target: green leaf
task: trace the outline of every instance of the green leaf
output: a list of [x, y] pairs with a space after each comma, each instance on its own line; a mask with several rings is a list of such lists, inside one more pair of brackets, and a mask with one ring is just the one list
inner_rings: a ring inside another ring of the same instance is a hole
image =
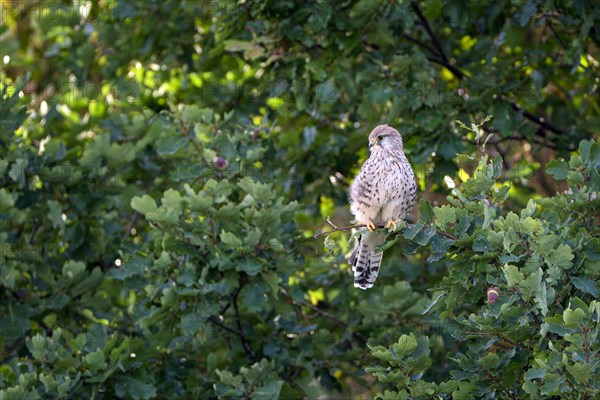
[[240, 292], [240, 295], [239, 295], [243, 305], [248, 308], [249, 311], [254, 312], [259, 312], [267, 301], [267, 297], [265, 295], [267, 291], [267, 285], [260, 283], [256, 283], [251, 286], [244, 286]]
[[570, 170], [569, 166], [565, 161], [559, 160], [553, 160], [547, 164], [547, 170], [546, 168], [547, 173], [551, 174], [556, 180], [563, 180], [567, 179], [568, 174]]
[[456, 223], [456, 211], [454, 207], [446, 205], [440, 207], [436, 207], [433, 209], [435, 217], [435, 225], [442, 229], [443, 229], [449, 224]]
[[108, 275], [113, 278], [119, 280], [124, 280], [128, 278], [142, 274], [144, 272], [145, 268], [150, 266], [151, 264], [149, 260], [141, 256], [136, 254], [126, 259], [120, 267], [113, 268], [109, 271]]
[[0, 212], [4, 212], [14, 206], [15, 202], [15, 201], [11, 194], [4, 188], [0, 188]]
[[432, 252], [427, 259], [428, 262], [436, 262], [443, 258], [447, 253], [450, 248], [455, 242], [454, 240], [438, 234], [431, 239], [430, 244]]
[[424, 246], [428, 244], [430, 240], [436, 233], [436, 229], [433, 227], [427, 227], [423, 229], [415, 236], [416, 237], [412, 240], [416, 243], [422, 246]]
[[[519, 288], [521, 289], [523, 297], [527, 300], [535, 296], [535, 294], [539, 293], [541, 289], [543, 272], [541, 268], [538, 268], [535, 272], [531, 273], [527, 278], [517, 282]], [[518, 273], [511, 276], [511, 280], [519, 277]]]
[[279, 395], [281, 389], [284, 383], [282, 380], [272, 380], [267, 382], [266, 382], [252, 392], [251, 398], [257, 400], [275, 400], [280, 398]]
[[546, 369], [542, 368], [537, 369], [531, 368], [525, 373], [524, 377], [531, 380], [534, 379], [543, 379], [545, 375], [546, 371]]
[[407, 225], [407, 227], [404, 231], [403, 236], [408, 240], [413, 240], [419, 232], [423, 229], [423, 225], [419, 223], [417, 223], [413, 225]]
[[161, 156], [170, 156], [175, 154], [179, 150], [185, 147], [189, 142], [189, 138], [185, 137], [176, 137], [170, 136], [168, 137], [159, 139], [156, 144], [157, 153]]
[[262, 264], [258, 262], [248, 259], [240, 261], [236, 266], [236, 270], [244, 272], [250, 276], [254, 276], [261, 272], [262, 268]]
[[400, 236], [396, 236], [391, 239], [390, 241], [390, 237], [386, 238], [386, 240], [383, 245], [380, 246], [376, 248], [376, 252], [383, 252], [388, 249], [392, 247], [398, 242], [400, 241]]
[[391, 348], [398, 358], [404, 358], [404, 356], [413, 351], [417, 346], [417, 341], [413, 334], [408, 335], [403, 335], [399, 338], [398, 342], [393, 344]]
[[86, 269], [86, 266], [84, 262], [70, 260], [63, 265], [62, 272], [63, 276], [64, 276], [70, 280], [75, 280], [81, 277], [84, 273]]
[[522, 385], [523, 390], [528, 394], [530, 395], [531, 399], [537, 399], [539, 398], [538, 391], [538, 387], [535, 382], [534, 382], [530, 380], [526, 380]]
[[62, 207], [57, 201], [53, 200], [48, 200], [49, 213], [48, 216], [54, 228], [63, 229], [65, 226], [65, 222], [62, 217], [63, 213]]
[[223, 42], [226, 51], [236, 52], [239, 51], [245, 51], [253, 48], [256, 45], [253, 43], [248, 41], [244, 41], [240, 40], [230, 39], [231, 40], [226, 40]]
[[153, 198], [147, 194], [141, 197], [136, 196], [131, 199], [131, 207], [136, 211], [144, 215], [157, 209], [157, 205]]
[[579, 276], [579, 277], [571, 277], [571, 283], [578, 289], [593, 296], [594, 298], [598, 298], [600, 292], [595, 282], [587, 278]]
[[492, 352], [487, 354], [479, 359], [479, 362], [482, 368], [486, 370], [495, 369], [498, 365], [500, 361], [500, 357], [495, 353]]
[[181, 117], [184, 124], [189, 127], [194, 126], [196, 123], [201, 122], [211, 123], [213, 120], [213, 110], [209, 108], [200, 108], [195, 105], [186, 105], [181, 112]]
[[459, 384], [459, 389], [453, 392], [452, 393], [452, 399], [457, 400], [469, 400], [471, 397], [471, 393], [475, 386], [474, 384], [469, 382], [463, 381], [462, 380]]
[[590, 150], [595, 141], [591, 140], [582, 140], [579, 145], [579, 149], [582, 160], [583, 163], [589, 167], [590, 165], [591, 167], [590, 160]]
[[528, 0], [523, 7], [523, 8], [516, 13], [515, 17], [518, 23], [521, 27], [525, 27], [536, 12], [537, 10], [537, 2], [533, 0]]
[[136, 377], [122, 375], [116, 380], [115, 392], [118, 396], [124, 398], [129, 397], [135, 400], [143, 399], [146, 400], [156, 397], [156, 388], [154, 385]]
[[517, 267], [509, 264], [505, 264], [502, 268], [506, 280], [509, 287], [518, 287], [519, 283], [524, 280], [524, 276]]
[[261, 274], [262, 277], [270, 288], [270, 293], [275, 297], [273, 298], [278, 299], [279, 285], [279, 283], [281, 280], [277, 274], [273, 272], [266, 271], [262, 271]]
[[194, 336], [200, 330], [204, 323], [205, 318], [198, 314], [194, 313], [184, 315], [185, 316], [181, 317], [180, 326], [185, 337]]
[[104, 353], [101, 349], [97, 349], [95, 352], [87, 354], [83, 359], [85, 366], [90, 369], [93, 374], [97, 373], [101, 369], [105, 369], [107, 366]]
[[569, 327], [580, 327], [585, 318], [585, 313], [582, 309], [578, 308], [573, 310], [569, 308], [563, 312], [563, 317], [565, 324]]
[[521, 212], [520, 216], [521, 220], [525, 220], [526, 218], [530, 217], [535, 213], [536, 209], [536, 203], [531, 199], [530, 199], [527, 204], [526, 208], [521, 210]]
[[419, 200], [419, 206], [418, 206], [420, 213], [420, 218], [422, 222], [426, 225], [430, 224], [433, 222], [434, 214], [435, 216], [433, 209], [431, 205], [427, 200], [423, 198]]
[[233, 233], [222, 230], [220, 236], [220, 238], [221, 242], [228, 246], [229, 248], [234, 249], [241, 249], [242, 245], [242, 241], [234, 234]]
[[583, 363], [578, 361], [571, 365], [567, 365], [566, 368], [569, 373], [574, 377], [576, 382], [580, 384], [587, 384], [592, 377], [593, 371], [594, 368], [592, 364], [588, 363]]
[[547, 325], [547, 328], [549, 332], [555, 333], [562, 336], [566, 334], [570, 334], [578, 332], [577, 330], [570, 328], [566, 326], [562, 315], [557, 315], [552, 317], [548, 317], [544, 320]]
[[549, 250], [545, 260], [550, 267], [555, 267], [563, 269], [570, 269], [573, 265], [572, 261], [574, 257], [572, 250], [568, 245], [562, 244], [555, 249]]

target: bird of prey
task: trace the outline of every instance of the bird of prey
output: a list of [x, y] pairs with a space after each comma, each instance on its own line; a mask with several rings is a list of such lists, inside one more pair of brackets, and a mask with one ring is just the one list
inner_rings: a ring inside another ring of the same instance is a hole
[[371, 288], [378, 274], [382, 258], [382, 252], [375, 252], [377, 246], [383, 243], [387, 234], [383, 232], [375, 232], [376, 226], [385, 224], [386, 229], [392, 226], [396, 229], [396, 223], [411, 212], [416, 198], [416, 184], [413, 171], [403, 151], [403, 142], [400, 133], [395, 129], [387, 125], [379, 125], [373, 129], [369, 136], [370, 157], [364, 162], [355, 180], [349, 190], [351, 210], [358, 224], [366, 225], [368, 232], [359, 236], [358, 241], [349, 261], [354, 273], [354, 286], [363, 289]]

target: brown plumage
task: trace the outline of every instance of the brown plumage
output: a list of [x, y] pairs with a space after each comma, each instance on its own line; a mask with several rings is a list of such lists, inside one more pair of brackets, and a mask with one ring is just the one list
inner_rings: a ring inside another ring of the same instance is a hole
[[370, 156], [363, 164], [359, 173], [350, 188], [349, 192], [351, 211], [358, 223], [367, 225], [369, 232], [361, 235], [355, 248], [349, 260], [355, 277], [354, 286], [363, 289], [372, 287], [381, 267], [382, 253], [375, 253], [376, 247], [384, 242], [387, 235], [383, 232], [373, 232], [375, 225], [395, 225], [397, 221], [405, 217], [412, 210], [416, 197], [416, 184], [413, 171], [403, 151], [403, 142], [400, 133], [395, 129], [387, 125], [380, 125], [375, 127], [369, 136]]

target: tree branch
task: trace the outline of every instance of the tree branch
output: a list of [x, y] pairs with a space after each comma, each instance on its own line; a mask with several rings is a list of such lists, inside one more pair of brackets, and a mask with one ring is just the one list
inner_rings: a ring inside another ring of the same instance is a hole
[[426, 18], [424, 16], [421, 10], [417, 1], [411, 2], [411, 6], [417, 15], [422, 25], [430, 37], [433, 44], [437, 50], [437, 55], [441, 57], [443, 61], [448, 62], [448, 59], [446, 55], [440, 42], [437, 37], [434, 33]]
[[[311, 309], [316, 312], [320, 315], [329, 319], [344, 327], [349, 328], [349, 324], [335, 316], [301, 299], [300, 304], [305, 306]], [[353, 332], [353, 335], [365, 343], [367, 343], [367, 339], [363, 335], [358, 332]], [[295, 299], [282, 288], [281, 287], [280, 292], [291, 300], [296, 301]]]
[[[325, 231], [319, 232], [313, 235], [313, 238], [317, 238], [323, 235], [327, 235], [334, 232], [339, 231], [344, 231], [349, 230], [355, 228], [366, 227], [366, 225], [364, 224], [361, 224], [357, 225], [352, 225], [348, 226], [340, 227], [327, 231]], [[377, 228], [384, 228], [384, 226], [382, 225], [376, 225]]]
[[411, 41], [421, 47], [426, 49], [433, 54], [436, 54], [436, 50], [435, 50], [431, 47], [425, 43], [407, 34], [403, 34], [403, 37], [410, 41]]
[[546, 24], [554, 35], [561, 46], [564, 50], [567, 50], [568, 46], [567, 45], [564, 41], [559, 35], [553, 26], [551, 20], [547, 18], [545, 20]]
[[[313, 238], [317, 238], [324, 235], [328, 235], [334, 232], [339, 231], [344, 231], [354, 229], [356, 229], [367, 226], [364, 224], [359, 224], [357, 225], [352, 225], [348, 226], [340, 227], [327, 231], [319, 232], [313, 235]], [[440, 230], [436, 230], [437, 233], [441, 235], [456, 241], [458, 238], [451, 234]], [[374, 225], [379, 229], [386, 228], [385, 225]]]
[[256, 362], [256, 358], [251, 349], [243, 332], [239, 310], [237, 302], [237, 298], [241, 290], [245, 283], [242, 283], [238, 289], [234, 293], [232, 296], [232, 303], [234, 308], [236, 323], [239, 333], [239, 337], [243, 348], [246, 354], [252, 363]]
[[502, 384], [490, 371], [486, 371], [487, 376], [497, 385], [501, 392], [505, 393], [509, 395], [511, 399], [516, 400], [518, 399], [515, 396], [511, 391], [506, 389]]
[[238, 336], [240, 336], [243, 334], [242, 333], [227, 326], [220, 321], [219, 321], [217, 317], [213, 316], [211, 316], [207, 319], [211, 322], [223, 329], [229, 332]]
[[[417, 2], [411, 2], [412, 7], [431, 40], [435, 49], [423, 42], [403, 33], [404, 37], [431, 53], [432, 54], [426, 58], [430, 61], [443, 66], [450, 70], [455, 77], [460, 80], [467, 80], [469, 77], [456, 66], [451, 64], [443, 49], [439, 40], [433, 31], [427, 20], [424, 16]], [[533, 114], [522, 109], [522, 107], [511, 101], [507, 101], [516, 112], [522, 111], [522, 115], [527, 119], [539, 125], [548, 130], [560, 135], [566, 134], [565, 129], [561, 128], [544, 118]], [[550, 23], [549, 26], [554, 31], [553, 27]]]
[[[131, 217], [131, 218], [126, 228], [126, 230], [121, 240], [123, 241], [129, 237], [131, 233], [131, 231], [137, 222], [139, 218], [139, 213], [136, 211]], [[148, 194], [154, 187], [156, 181], [152, 181], [147, 187], [144, 194]]]
[[509, 100], [509, 103], [513, 109], [513, 110], [518, 111], [523, 111], [523, 116], [548, 130], [549, 130], [561, 135], [565, 134], [566, 132], [565, 130], [555, 125], [551, 122], [542, 117], [537, 116], [527, 111], [523, 110], [521, 106]]
[[455, 77], [457, 77], [457, 79], [462, 80], [466, 78], [466, 74], [461, 71], [458, 67], [453, 65], [448, 62], [433, 56], [429, 56], [426, 58], [430, 61], [443, 66], [450, 70]]

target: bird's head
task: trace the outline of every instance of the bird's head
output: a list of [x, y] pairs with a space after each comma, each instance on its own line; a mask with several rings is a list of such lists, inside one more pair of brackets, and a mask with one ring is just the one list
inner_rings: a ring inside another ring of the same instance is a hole
[[391, 151], [396, 150], [403, 151], [403, 142], [400, 133], [394, 128], [387, 125], [379, 125], [373, 129], [369, 136], [369, 147], [372, 152], [377, 151]]

